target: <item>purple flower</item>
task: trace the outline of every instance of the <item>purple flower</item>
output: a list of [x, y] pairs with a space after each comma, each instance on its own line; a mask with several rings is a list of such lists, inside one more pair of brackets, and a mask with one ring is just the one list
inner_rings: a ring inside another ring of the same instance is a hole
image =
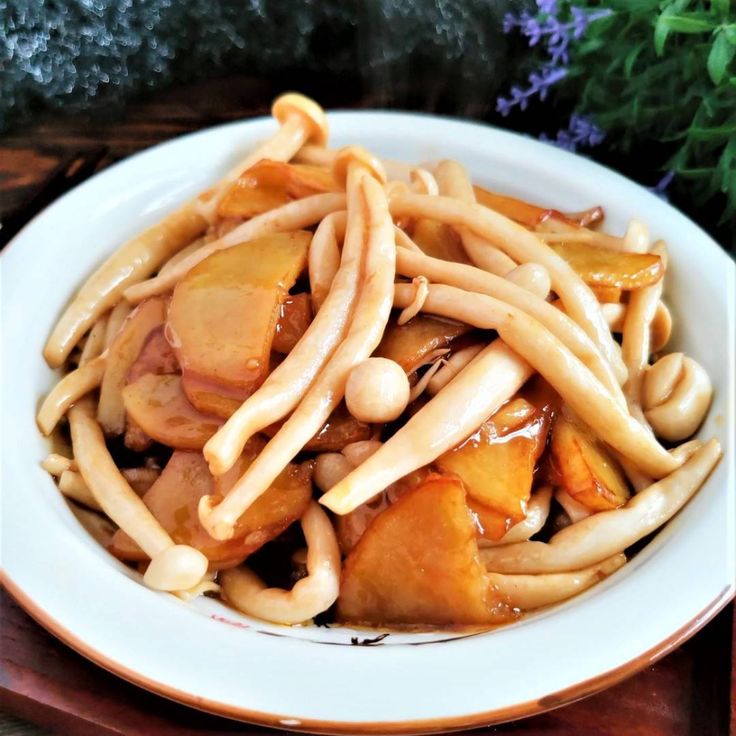
[[573, 114], [566, 129], [559, 130], [553, 140], [545, 134], [540, 135], [540, 140], [550, 143], [565, 150], [575, 152], [581, 147], [593, 147], [598, 145], [605, 139], [605, 133], [595, 124], [590, 116]]
[[509, 98], [501, 97], [497, 98], [496, 110], [504, 117], [508, 115], [514, 107], [518, 106], [522, 111], [526, 109], [531, 98], [538, 95], [541, 100], [545, 100], [549, 91], [550, 87], [566, 76], [567, 70], [561, 67], [543, 66], [540, 70], [532, 72], [528, 78], [529, 86], [524, 89], [517, 85], [511, 86]]
[[517, 17], [510, 13], [505, 13], [503, 20], [503, 32], [506, 34], [510, 33], [512, 29], [516, 27], [518, 23]]
[[[545, 100], [551, 87], [566, 76], [569, 59], [568, 49], [571, 41], [581, 38], [592, 20], [608, 15], [611, 11], [607, 9], [591, 12], [576, 6], [569, 6], [570, 19], [562, 19], [557, 0], [536, 0], [537, 10], [536, 16], [525, 10], [516, 15], [508, 12], [503, 18], [503, 29], [506, 34], [517, 28], [523, 36], [527, 38], [530, 47], [543, 43], [548, 58], [539, 68], [528, 76], [528, 85], [524, 90], [518, 86], [512, 87], [507, 97], [497, 97], [496, 109], [501, 115], [507, 116], [515, 106], [522, 110], [526, 109], [532, 97], [538, 96], [541, 100]], [[570, 140], [574, 140], [574, 134], [568, 131], [567, 135], [572, 136]]]
[[537, 5], [539, 12], [551, 15], [557, 15], [558, 10], [557, 5], [557, 0], [537, 0]]
[[649, 191], [666, 201], [669, 201], [668, 193], [667, 190], [675, 176], [675, 170], [668, 170], [662, 177], [656, 185], [648, 188]]

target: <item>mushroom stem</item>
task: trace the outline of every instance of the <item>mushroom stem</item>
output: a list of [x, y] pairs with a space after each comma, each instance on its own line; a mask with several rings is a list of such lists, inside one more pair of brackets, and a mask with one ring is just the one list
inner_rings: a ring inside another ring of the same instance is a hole
[[346, 514], [377, 495], [394, 482], [413, 471], [428, 464], [466, 438], [518, 390], [533, 373], [533, 368], [500, 340], [495, 340], [478, 355], [444, 390], [440, 392], [415, 414], [369, 458], [325, 494], [319, 501], [338, 514]]
[[317, 228], [310, 244], [308, 258], [308, 268], [311, 299], [314, 312], [318, 313], [326, 298], [340, 266], [341, 256], [338, 240], [344, 237], [346, 222], [346, 212], [336, 212], [324, 218]]
[[478, 540], [478, 548], [492, 547], [522, 542], [527, 540], [542, 529], [548, 517], [552, 495], [552, 488], [548, 486], [543, 486], [533, 492], [527, 504], [526, 518], [510, 528], [500, 540], [494, 541], [483, 537]]
[[531, 610], [563, 601], [581, 593], [622, 567], [626, 562], [625, 554], [618, 554], [586, 568], [572, 572], [550, 573], [537, 575], [488, 573], [489, 584], [496, 593], [506, 597], [511, 605], [522, 610]]
[[360, 163], [355, 163], [348, 178], [347, 197], [351, 223], [346, 233], [340, 266], [322, 306], [302, 337], [280, 365], [273, 370], [262, 385], [249, 397], [205, 445], [204, 453], [213, 474], [218, 475], [227, 471], [236, 461], [248, 439], [258, 431], [281, 419], [295, 408], [346, 334], [358, 291], [364, 244], [365, 215], [363, 199], [360, 189], [360, 180], [366, 170]]
[[[496, 329], [503, 340], [538, 371], [555, 389], [573, 410], [596, 434], [633, 461], [637, 466], [654, 477], [664, 477], [680, 464], [638, 423], [584, 364], [551, 332], [538, 321], [514, 306], [483, 294], [467, 292], [454, 287], [432, 284], [423, 311], [450, 318], [485, 329]], [[396, 288], [396, 306], [403, 306], [412, 298], [405, 285], [398, 284]]]
[[[645, 428], [650, 429], [642, 407], [642, 383], [651, 352], [651, 327], [657, 312], [657, 307], [662, 294], [664, 277], [654, 284], [634, 290], [630, 294], [624, 325], [622, 344], [622, 356], [628, 372], [628, 377], [624, 390], [630, 412]], [[652, 251], [661, 257], [666, 268], [667, 255], [664, 243], [659, 242]]]
[[[233, 487], [220, 504], [213, 508], [211, 496], [202, 497], [199, 508], [200, 521], [214, 539], [231, 538], [237, 520], [263, 493], [287, 464], [319, 429], [343, 397], [347, 379], [353, 367], [369, 357], [380, 341], [391, 312], [396, 250], [392, 223], [382, 187], [372, 176], [362, 174], [361, 185], [366, 207], [367, 239], [361, 287], [348, 333], [291, 416]], [[351, 214], [348, 210], [349, 228]]]
[[290, 202], [285, 205], [268, 211], [251, 219], [235, 228], [222, 237], [199, 248], [158, 276], [136, 284], [125, 289], [124, 296], [131, 303], [137, 303], [148, 297], [168, 291], [174, 287], [179, 280], [195, 266], [213, 253], [272, 233], [287, 232], [312, 226], [331, 213], [345, 208], [346, 200], [343, 193], [321, 193]]
[[480, 550], [481, 559], [489, 571], [506, 573], [543, 573], [578, 570], [601, 561], [624, 550], [661, 526], [679, 511], [703, 483], [720, 459], [721, 449], [719, 442], [713, 439], [695, 451], [685, 463], [672, 473], [631, 498], [623, 508], [594, 514], [558, 532], [547, 542], [528, 542]]
[[[516, 266], [515, 261], [504, 252], [487, 241], [466, 227], [456, 227], [457, 232], [470, 259], [476, 266], [490, 273], [502, 276], [513, 270]], [[465, 169], [460, 163], [450, 160], [443, 160], [437, 166], [435, 172], [440, 194], [450, 197], [471, 205], [476, 204], [476, 199], [472, 184]]]
[[[174, 590], [190, 588], [197, 584], [207, 571], [208, 559], [199, 551], [183, 545], [175, 545], [169, 535], [124, 478], [107, 449], [102, 431], [94, 416], [94, 404], [88, 397], [76, 402], [69, 412], [69, 419], [75, 458], [82, 477], [95, 500], [106, 515], [124, 531], [153, 560], [143, 581], [149, 584], [148, 573], [153, 567], [154, 583], [151, 587], [163, 590]], [[172, 549], [185, 551], [172, 553]]]
[[625, 401], [622, 391], [610, 366], [594, 343], [581, 327], [560, 310], [549, 303], [509, 280], [467, 265], [452, 263], [400, 248], [397, 252], [397, 270], [401, 275], [411, 277], [424, 275], [435, 284], [444, 284], [494, 297], [518, 308], [541, 323], [576, 355], [604, 385], [614, 399], [623, 406]]
[[268, 588], [255, 573], [245, 567], [235, 568], [221, 572], [219, 577], [223, 598], [244, 613], [269, 621], [289, 625], [304, 623], [329, 608], [336, 600], [339, 592], [341, 557], [336, 535], [330, 520], [317, 503], [312, 501], [301, 520], [301, 525], [307, 544], [307, 576], [297, 581], [291, 590]]
[[106, 353], [99, 356], [82, 365], [64, 376], [49, 393], [43, 402], [38, 412], [36, 420], [41, 431], [45, 436], [49, 436], [60, 420], [77, 400], [100, 385], [104, 375], [106, 366]]
[[568, 314], [588, 333], [611, 366], [621, 385], [626, 379], [626, 370], [621, 358], [619, 348], [613, 339], [594, 294], [567, 262], [530, 232], [507, 218], [485, 207], [467, 204], [445, 196], [432, 197], [413, 194], [402, 194], [391, 198], [390, 209], [393, 216], [429, 217], [449, 225], [466, 227], [506, 252], [521, 263], [534, 262], [544, 266], [550, 275], [552, 287], [562, 301]]

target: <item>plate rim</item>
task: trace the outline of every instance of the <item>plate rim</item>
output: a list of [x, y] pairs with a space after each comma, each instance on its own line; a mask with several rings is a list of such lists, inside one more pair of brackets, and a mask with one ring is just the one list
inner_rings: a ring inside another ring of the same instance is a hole
[[233, 720], [281, 730], [287, 729], [299, 732], [343, 736], [371, 734], [384, 734], [388, 736], [416, 736], [454, 732], [476, 727], [495, 725], [540, 714], [560, 708], [608, 689], [656, 662], [686, 642], [721, 612], [735, 597], [734, 586], [726, 586], [716, 598], [697, 615], [664, 640], [631, 660], [605, 672], [535, 700], [465, 716], [394, 721], [373, 721], [357, 722], [335, 721], [302, 717], [297, 721], [290, 716], [263, 712], [212, 700], [177, 689], [141, 674], [113, 660], [87, 644], [41, 608], [12, 581], [4, 570], [0, 570], [0, 583], [23, 610], [37, 623], [67, 646], [90, 661], [127, 682], [162, 697], [203, 712]]
[[[286, 726], [302, 731], [338, 733], [392, 733], [401, 734], [426, 733], [460, 729], [505, 721], [551, 710], [600, 691], [624, 679], [662, 657], [691, 637], [724, 608], [734, 596], [734, 584], [728, 584], [701, 612], [659, 643], [625, 663], [542, 698], [502, 708], [467, 715], [395, 721], [333, 721], [300, 717], [298, 724], [287, 723], [290, 717], [257, 711], [228, 703], [222, 703], [177, 689], [140, 674], [112, 660], [80, 639], [38, 605], [11, 579], [6, 570], [0, 570], [0, 582], [27, 612], [45, 628], [70, 647], [92, 661], [122, 678], [152, 692], [192, 707], [222, 716], [282, 729]], [[465, 125], [477, 129], [483, 129], [540, 146], [544, 144], [517, 133], [475, 121], [428, 114], [383, 110], [329, 111], [328, 115], [341, 117], [380, 116], [421, 119]], [[263, 122], [266, 116], [244, 120], [237, 120], [203, 129], [145, 148], [98, 173], [102, 176], [137, 157], [179, 142], [227, 128]], [[97, 174], [72, 189], [30, 220], [5, 247], [3, 255], [22, 237], [29, 226], [52, 207], [61, 206], [66, 196], [93, 182]], [[723, 248], [695, 223], [674, 208], [678, 215], [686, 220], [714, 245], [722, 258], [733, 269], [733, 263]], [[629, 185], [644, 188], [615, 171], [588, 159], [587, 163]]]

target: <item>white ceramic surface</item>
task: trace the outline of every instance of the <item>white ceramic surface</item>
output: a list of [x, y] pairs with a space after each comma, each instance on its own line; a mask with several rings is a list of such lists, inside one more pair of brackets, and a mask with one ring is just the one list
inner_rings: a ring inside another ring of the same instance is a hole
[[87, 181], [45, 210], [17, 236], [2, 257], [2, 563], [8, 585], [44, 624], [98, 662], [140, 684], [206, 709], [271, 724], [325, 731], [422, 731], [488, 722], [549, 707], [594, 690], [639, 667], [678, 642], [726, 602], [734, 590], [734, 399], [735, 263], [701, 230], [657, 197], [607, 169], [534, 140], [479, 125], [424, 116], [386, 113], [331, 113], [332, 146], [358, 142], [383, 156], [419, 162], [444, 156], [460, 160], [478, 183], [567, 211], [601, 203], [607, 210], [607, 230], [622, 233], [629, 217], [638, 216], [649, 224], [653, 236], [668, 241], [671, 258], [666, 297], [675, 318], [675, 333], [669, 349], [682, 349], [705, 365], [716, 387], [713, 408], [699, 436], [720, 438], [726, 455], [699, 494], [633, 561], [603, 583], [570, 602], [493, 632], [441, 642], [445, 635], [391, 635], [376, 647], [349, 646], [350, 637], [371, 635], [342, 629], [284, 628], [252, 621], [209, 599], [190, 603], [144, 588], [133, 573], [98, 547], [79, 525], [39, 463], [49, 449], [33, 422], [38, 402], [57, 378], [41, 358], [42, 347], [63, 306], [94, 267], [123, 241], [214, 181], [256, 142], [275, 130], [270, 119], [231, 124], [174, 140], [127, 159]]

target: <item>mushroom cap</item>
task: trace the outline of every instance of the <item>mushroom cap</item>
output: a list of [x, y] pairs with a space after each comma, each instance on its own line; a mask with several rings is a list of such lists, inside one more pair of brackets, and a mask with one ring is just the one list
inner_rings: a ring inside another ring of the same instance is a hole
[[167, 591], [186, 590], [195, 586], [201, 581], [208, 569], [208, 560], [203, 553], [192, 547], [185, 545], [172, 545], [158, 554], [152, 559], [144, 576], [144, 581], [147, 586], [154, 589]]
[[333, 164], [333, 173], [338, 182], [345, 186], [347, 179], [347, 174], [350, 163], [354, 162], [359, 163], [366, 167], [373, 176], [383, 185], [387, 180], [386, 172], [380, 160], [365, 148], [355, 145], [351, 145], [342, 148], [337, 152]]
[[404, 370], [395, 362], [386, 358], [372, 357], [358, 363], [351, 371], [346, 382], [345, 399], [349, 411], [358, 420], [370, 423], [388, 422], [398, 418], [407, 406], [410, 396], [410, 386]]
[[299, 115], [308, 131], [308, 141], [321, 146], [325, 145], [327, 141], [329, 130], [326, 114], [322, 107], [312, 99], [297, 93], [287, 93], [280, 96], [273, 102], [271, 110], [273, 116], [282, 126], [291, 115]]

